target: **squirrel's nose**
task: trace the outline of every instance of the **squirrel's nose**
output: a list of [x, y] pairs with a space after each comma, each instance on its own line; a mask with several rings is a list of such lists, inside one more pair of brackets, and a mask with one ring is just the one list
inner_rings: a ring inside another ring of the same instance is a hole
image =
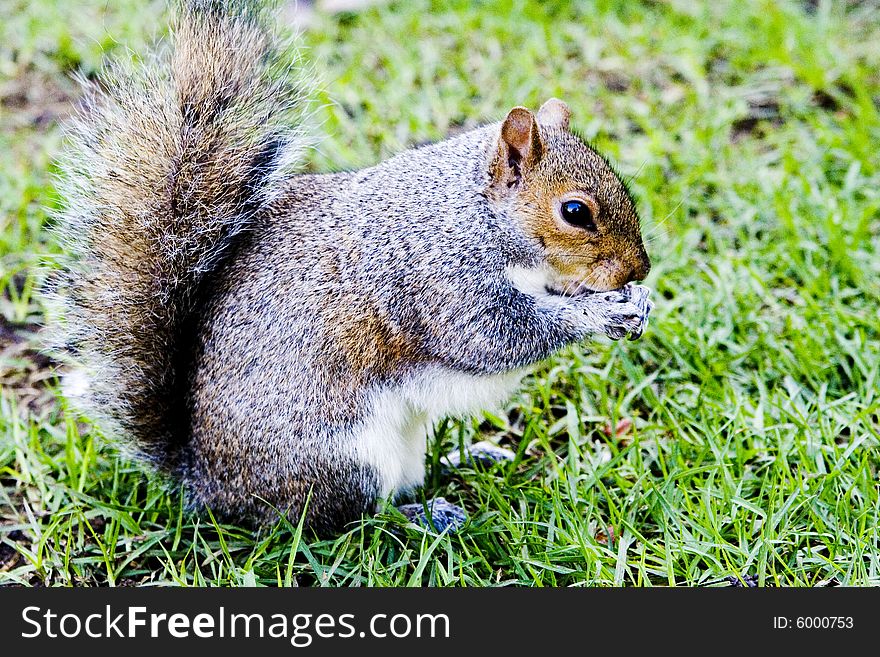
[[652, 266], [646, 254], [643, 258], [611, 259], [603, 261], [593, 272], [590, 282], [590, 288], [598, 291], [623, 288], [627, 283], [644, 280], [647, 276]]
[[648, 276], [651, 268], [651, 263], [649, 258], [643, 247], [642, 247], [638, 256], [634, 263], [632, 263], [627, 280], [627, 282], [642, 281]]
[[630, 283], [644, 280], [650, 270], [650, 264], [640, 263], [623, 270], [625, 272], [621, 286]]

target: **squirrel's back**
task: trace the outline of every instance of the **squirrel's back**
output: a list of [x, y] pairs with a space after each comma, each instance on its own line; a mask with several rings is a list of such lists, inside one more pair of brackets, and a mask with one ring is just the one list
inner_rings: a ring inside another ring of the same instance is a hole
[[48, 291], [60, 305], [54, 347], [65, 350], [89, 381], [77, 404], [165, 471], [174, 472], [185, 435], [194, 323], [216, 273], [237, 249], [237, 243], [271, 200], [279, 180], [300, 159], [305, 141], [300, 128], [307, 104], [306, 77], [291, 69], [285, 45], [275, 34], [273, 18], [261, 3], [238, 0], [186, 0], [178, 3], [169, 42], [141, 64], [113, 62], [95, 83], [87, 83], [79, 113], [67, 127], [68, 146], [61, 163], [60, 193], [66, 203], [58, 218], [58, 232], [69, 256], [61, 270], [50, 275]]

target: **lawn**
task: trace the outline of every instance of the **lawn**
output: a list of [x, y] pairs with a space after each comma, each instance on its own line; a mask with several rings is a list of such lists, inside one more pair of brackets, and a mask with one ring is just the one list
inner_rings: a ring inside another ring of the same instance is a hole
[[[874, 2], [664, 1], [644, 2], [402, 1], [351, 13], [318, 16], [303, 37], [304, 54], [322, 81], [314, 130], [319, 139], [306, 167], [320, 171], [369, 165], [399, 150], [502, 117], [514, 104], [534, 107], [554, 95], [571, 104], [574, 126], [611, 157], [638, 195], [657, 303], [649, 329], [640, 341], [616, 343], [601, 339], [566, 350], [538, 368], [511, 402], [470, 421], [439, 424], [429, 455], [428, 491], [465, 506], [471, 522], [455, 536], [418, 530], [390, 511], [364, 520], [334, 540], [318, 541], [285, 523], [261, 534], [185, 513], [180, 494], [104, 440], [94, 425], [67, 412], [49, 361], [37, 346], [44, 309], [37, 294], [39, 265], [59, 250], [48, 230], [55, 195], [52, 162], [62, 144], [59, 127], [77, 94], [70, 72], [95, 73], [106, 53], [142, 52], [164, 23], [162, 3], [130, 0], [0, 0], [0, 584], [73, 585], [612, 586], [707, 585], [746, 575], [775, 586], [880, 585], [880, 156], [880, 9]], [[514, 463], [444, 474], [437, 465], [443, 452], [470, 440], [491, 440], [517, 452]]]

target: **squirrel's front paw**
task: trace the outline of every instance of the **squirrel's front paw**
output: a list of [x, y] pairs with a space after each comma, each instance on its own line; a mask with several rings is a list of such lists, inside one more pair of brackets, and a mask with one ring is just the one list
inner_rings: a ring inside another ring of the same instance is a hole
[[608, 292], [598, 292], [591, 295], [587, 299], [588, 306], [587, 313], [596, 325], [596, 328], [612, 339], [618, 340], [628, 335], [631, 340], [639, 338], [644, 332], [647, 326], [649, 315], [654, 305], [649, 299], [650, 289], [641, 285], [628, 285], [621, 289]]

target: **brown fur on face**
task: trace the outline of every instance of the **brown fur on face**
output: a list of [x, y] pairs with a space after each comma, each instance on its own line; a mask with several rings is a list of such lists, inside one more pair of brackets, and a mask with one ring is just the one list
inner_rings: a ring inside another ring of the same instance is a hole
[[[645, 279], [650, 269], [650, 262], [642, 241], [639, 220], [634, 203], [625, 186], [606, 160], [569, 129], [569, 109], [562, 101], [551, 99], [535, 115], [524, 107], [513, 108], [502, 125], [496, 156], [492, 166], [491, 198], [504, 204], [509, 215], [519, 222], [524, 232], [540, 243], [553, 280], [553, 291], [571, 295], [586, 290], [602, 291], [621, 288], [628, 282]], [[580, 200], [593, 210], [595, 231], [570, 225], [561, 216], [561, 205], [568, 200]]]

